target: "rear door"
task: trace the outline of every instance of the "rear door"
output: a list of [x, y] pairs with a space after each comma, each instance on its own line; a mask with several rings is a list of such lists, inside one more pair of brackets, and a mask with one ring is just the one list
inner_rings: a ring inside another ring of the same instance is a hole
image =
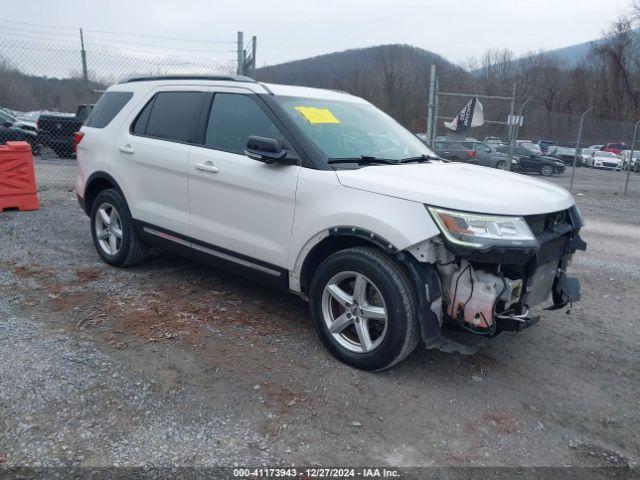
[[189, 172], [190, 206], [190, 228], [192, 237], [214, 247], [280, 267], [286, 266], [293, 219], [297, 179], [301, 167], [297, 165], [269, 165], [249, 158], [243, 153], [250, 135], [279, 139], [284, 146], [288, 144], [276, 119], [260, 99], [241, 90], [227, 89], [215, 92], [206, 127], [204, 146], [194, 146], [190, 153]]
[[178, 90], [156, 90], [149, 97], [145, 106], [132, 123], [127, 122], [120, 133], [117, 144], [118, 153], [124, 166], [123, 171], [127, 178], [128, 189], [127, 194], [132, 215], [136, 219], [155, 226], [185, 235], [189, 233], [188, 165], [191, 146], [196, 140], [197, 128], [199, 117], [205, 101], [206, 93], [197, 87], [182, 87]]

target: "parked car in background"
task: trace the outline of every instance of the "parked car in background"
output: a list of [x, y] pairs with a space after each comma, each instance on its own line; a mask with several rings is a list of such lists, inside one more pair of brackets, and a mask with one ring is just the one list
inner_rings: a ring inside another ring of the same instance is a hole
[[[554, 146], [549, 148], [547, 154], [556, 158], [561, 161], [567, 165], [572, 165], [575, 159], [576, 153], [576, 148], [569, 146]], [[576, 166], [579, 167], [583, 165], [581, 156], [578, 156]]]
[[588, 147], [589, 149], [600, 150], [606, 145], [602, 144], [594, 144], [596, 145], [591, 145]]
[[623, 143], [608, 143], [601, 149], [602, 151], [609, 152], [613, 153], [617, 155], [620, 155], [622, 151], [628, 149], [627, 145]]
[[[515, 146], [513, 153], [515, 158], [518, 162], [517, 171], [525, 173], [538, 173], [545, 176], [550, 176], [556, 174], [562, 174], [565, 170], [565, 164], [557, 159], [552, 157], [539, 155], [532, 152], [528, 149], [520, 146]], [[509, 150], [508, 146], [498, 147], [499, 152], [508, 154]]]
[[631, 154], [631, 150], [624, 150], [621, 155], [623, 163], [623, 169], [627, 170], [630, 166], [632, 171], [636, 171], [636, 166], [640, 167], [640, 151], [636, 150], [633, 151], [633, 157]]
[[3, 128], [2, 134], [0, 134], [0, 144], [4, 143], [7, 141], [25, 141], [29, 143], [34, 155], [40, 155], [40, 146], [37, 137], [37, 127], [35, 123], [18, 119], [13, 113], [8, 111], [5, 109], [0, 109], [0, 124]]
[[548, 152], [549, 148], [555, 145], [555, 142], [550, 140], [544, 140], [540, 139], [537, 144], [540, 148], [542, 152], [546, 154]]
[[591, 166], [592, 166], [591, 158], [592, 158], [596, 151], [600, 151], [599, 149], [595, 149], [590, 147], [589, 148], [585, 148], [581, 149], [580, 154], [581, 164], [586, 167]]
[[533, 142], [529, 140], [517, 140], [516, 145], [525, 148], [530, 151], [537, 155], [541, 155], [543, 154], [542, 150], [538, 145]]
[[72, 158], [74, 155], [74, 134], [79, 131], [83, 123], [87, 118], [93, 106], [91, 105], [80, 105], [75, 114], [63, 114], [65, 113], [41, 115], [38, 120], [37, 124], [38, 128], [38, 140], [41, 145], [49, 147], [61, 158]]
[[485, 143], [495, 148], [499, 146], [502, 146], [508, 143], [498, 138], [493, 138], [489, 137], [488, 139], [485, 139]]
[[494, 168], [504, 169], [508, 160], [508, 155], [498, 151], [497, 149], [486, 142], [481, 142], [475, 141], [473, 142], [466, 141], [461, 142], [463, 146], [476, 152], [476, 157], [470, 163], [486, 166]]
[[434, 152], [440, 157], [448, 160], [472, 163], [477, 154], [474, 150], [465, 147], [459, 142], [440, 141], [435, 141]]
[[614, 153], [600, 150], [594, 150], [592, 154], [586, 158], [585, 165], [593, 168], [600, 169], [614, 170], [621, 171], [623, 163], [622, 158]]

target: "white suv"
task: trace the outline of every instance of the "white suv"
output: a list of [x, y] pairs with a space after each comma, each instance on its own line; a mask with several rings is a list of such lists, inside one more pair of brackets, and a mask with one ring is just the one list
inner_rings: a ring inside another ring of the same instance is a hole
[[110, 265], [125, 266], [142, 261], [148, 245], [158, 245], [296, 293], [309, 301], [318, 336], [335, 357], [355, 367], [378, 371], [401, 361], [422, 341], [427, 347], [472, 354], [484, 340], [506, 330], [522, 330], [538, 320], [529, 310], [539, 304], [558, 309], [579, 298], [579, 283], [564, 273], [574, 251], [586, 248], [578, 233], [583, 221], [569, 192], [552, 184], [493, 169], [439, 160], [421, 141], [368, 102], [345, 93], [310, 88], [262, 84], [243, 77], [166, 77], [134, 79], [109, 87], [76, 137], [78, 165], [76, 189], [80, 203], [91, 219], [91, 232], [99, 255]]

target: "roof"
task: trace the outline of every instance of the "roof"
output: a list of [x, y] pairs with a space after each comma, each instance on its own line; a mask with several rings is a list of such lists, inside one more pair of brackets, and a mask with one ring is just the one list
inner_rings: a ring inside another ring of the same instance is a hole
[[234, 76], [228, 75], [163, 75], [157, 76], [149, 76], [133, 77], [119, 83], [127, 83], [147, 81], [179, 80], [199, 80], [222, 81], [228, 81], [243, 82], [256, 83], [254, 79], [244, 76], [238, 75]]
[[224, 86], [234, 86], [248, 90], [254, 93], [309, 98], [313, 99], [346, 101], [358, 103], [366, 103], [365, 100], [347, 93], [333, 90], [298, 86], [262, 83], [245, 76], [221, 75], [166, 75], [162, 76], [148, 76], [134, 77], [121, 82], [109, 88], [111, 90], [116, 90], [120, 91], [133, 89], [138, 90], [134, 85], [143, 85], [148, 82], [167, 83], [174, 85], [178, 84], [195, 85], [212, 82]]

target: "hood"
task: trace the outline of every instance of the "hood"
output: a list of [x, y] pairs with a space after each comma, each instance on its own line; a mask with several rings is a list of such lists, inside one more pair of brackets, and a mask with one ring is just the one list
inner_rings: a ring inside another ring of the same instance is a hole
[[490, 168], [461, 163], [431, 163], [384, 166], [369, 166], [354, 170], [336, 170], [338, 179], [343, 186], [440, 207], [471, 212], [508, 215], [529, 215], [547, 213], [563, 210], [571, 207], [574, 203], [573, 197], [566, 189], [547, 182], [531, 178], [523, 175]]

